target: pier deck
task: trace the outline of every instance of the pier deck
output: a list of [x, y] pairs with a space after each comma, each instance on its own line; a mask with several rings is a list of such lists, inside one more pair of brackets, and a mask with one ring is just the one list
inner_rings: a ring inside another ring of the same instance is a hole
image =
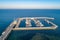
[[0, 37], [0, 40], [5, 40], [12, 30], [15, 25], [16, 25], [15, 22], [15, 21], [11, 23], [2, 34]]

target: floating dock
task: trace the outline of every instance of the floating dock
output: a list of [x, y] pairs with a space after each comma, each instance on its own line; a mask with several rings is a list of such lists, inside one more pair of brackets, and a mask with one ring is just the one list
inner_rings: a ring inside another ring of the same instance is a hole
[[[12, 30], [55, 30], [58, 26], [52, 22], [48, 20], [53, 20], [55, 18], [43, 17], [25, 17], [23, 18], [19, 18], [13, 21], [6, 29], [2, 34], [0, 37], [0, 40], [5, 40], [8, 36]], [[48, 24], [52, 24], [52, 26], [46, 27], [38, 20], [42, 19], [45, 20]], [[19, 24], [20, 24], [22, 20], [26, 20], [26, 27], [22, 27], [24, 28], [20, 27], [19, 29]], [[31, 20], [33, 20], [37, 26], [38, 27], [29, 27], [32, 26], [31, 24]]]

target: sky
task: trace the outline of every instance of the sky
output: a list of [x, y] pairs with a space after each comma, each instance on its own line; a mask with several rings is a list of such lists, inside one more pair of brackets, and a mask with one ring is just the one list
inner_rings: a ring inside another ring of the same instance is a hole
[[60, 9], [60, 0], [0, 0], [0, 9]]

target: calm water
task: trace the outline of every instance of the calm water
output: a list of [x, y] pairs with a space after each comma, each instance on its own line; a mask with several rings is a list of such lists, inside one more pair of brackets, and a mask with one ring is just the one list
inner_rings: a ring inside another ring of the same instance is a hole
[[[25, 30], [27, 31], [22, 30], [24, 31], [12, 31], [9, 36], [7, 40], [34, 40], [34, 38], [36, 39], [40, 38], [42, 40], [46, 39], [47, 40], [60, 40], [60, 10], [58, 9], [0, 9], [0, 36], [1, 34], [7, 27], [14, 19], [15, 17], [15, 19], [21, 17], [54, 17], [55, 19], [53, 22], [58, 25], [58, 28], [55, 30], [37, 30], [33, 31], [32, 29], [31, 31], [29, 30], [30, 31]], [[23, 22], [21, 26], [24, 25], [25, 25], [24, 22]], [[33, 26], [35, 26], [34, 24]], [[39, 35], [40, 35], [40, 36], [39, 37]], [[37, 38], [35, 38], [35, 37], [36, 37]]]

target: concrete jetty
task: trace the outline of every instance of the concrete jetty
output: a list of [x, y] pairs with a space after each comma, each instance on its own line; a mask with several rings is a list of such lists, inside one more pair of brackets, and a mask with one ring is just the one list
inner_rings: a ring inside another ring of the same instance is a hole
[[5, 40], [10, 33], [13, 29], [13, 27], [16, 25], [16, 21], [15, 21], [11, 23], [2, 34], [0, 37], [0, 40]]

